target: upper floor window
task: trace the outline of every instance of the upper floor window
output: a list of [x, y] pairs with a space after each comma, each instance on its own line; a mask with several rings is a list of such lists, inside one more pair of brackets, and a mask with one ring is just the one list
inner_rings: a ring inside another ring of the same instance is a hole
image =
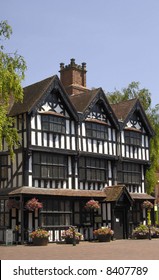
[[121, 163], [118, 167], [118, 183], [125, 184], [141, 184], [141, 166], [139, 164], [133, 163], [123, 162], [125, 163]]
[[42, 178], [49, 179], [47, 178], [58, 179], [66, 179], [67, 177], [67, 157], [62, 155], [58, 155], [54, 154], [54, 155], [47, 153], [41, 153], [35, 152], [33, 155], [33, 176], [37, 178]]
[[79, 162], [79, 176], [80, 180], [88, 181], [105, 182], [107, 179], [107, 162], [103, 159], [87, 157], [80, 157]]
[[6, 155], [2, 155], [4, 156], [0, 156], [0, 179], [2, 180], [6, 180], [8, 177], [8, 156]]
[[53, 115], [43, 115], [41, 116], [42, 120], [42, 127], [43, 131], [59, 133], [65, 133], [66, 129], [66, 122], [65, 118]]
[[141, 132], [129, 130], [125, 130], [125, 143], [131, 145], [137, 146], [141, 146], [142, 142], [142, 136]]
[[102, 139], [107, 140], [108, 136], [108, 129], [106, 125], [105, 124], [101, 124], [93, 122], [86, 122], [86, 136], [92, 138]]

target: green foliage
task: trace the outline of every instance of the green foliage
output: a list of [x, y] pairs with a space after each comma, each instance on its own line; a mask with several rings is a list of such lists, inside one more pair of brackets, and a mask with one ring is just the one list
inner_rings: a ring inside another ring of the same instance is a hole
[[143, 107], [146, 111], [150, 108], [151, 104], [151, 93], [146, 89], [145, 88], [141, 89], [139, 87], [139, 82], [134, 82], [133, 80], [133, 82], [129, 84], [127, 88], [123, 88], [122, 91], [116, 90], [113, 92], [107, 94], [107, 97], [110, 103], [112, 104], [119, 103], [119, 102], [131, 99], [138, 98], [140, 101]]
[[150, 144], [150, 158], [151, 164], [149, 168], [146, 173], [146, 183], [147, 191], [148, 193], [152, 193], [154, 192], [154, 188], [157, 182], [157, 179], [156, 172], [159, 168], [159, 105], [156, 105], [155, 108], [151, 108], [151, 94], [148, 89], [142, 88], [144, 89], [140, 89], [139, 84], [140, 86], [139, 82], [133, 82], [129, 84], [127, 88], [122, 89], [122, 91], [116, 90], [113, 92], [107, 94], [107, 97], [110, 103], [113, 104], [123, 101], [135, 98], [139, 99], [146, 113], [150, 123], [155, 132], [155, 136], [151, 139]]
[[[8, 114], [10, 107], [11, 103], [21, 101], [23, 100], [23, 89], [21, 83], [25, 76], [24, 74], [26, 69], [26, 64], [22, 56], [19, 55], [15, 52], [11, 54], [5, 53], [3, 44], [0, 45], [0, 149], [2, 149], [2, 141], [4, 137], [8, 147], [12, 158], [14, 153], [14, 145], [17, 145], [19, 141], [18, 136], [18, 132], [14, 127], [14, 123], [13, 118], [9, 117]], [[8, 25], [7, 21], [2, 21], [0, 24], [0, 41], [2, 42], [3, 39], [9, 39], [12, 32], [12, 28]]]

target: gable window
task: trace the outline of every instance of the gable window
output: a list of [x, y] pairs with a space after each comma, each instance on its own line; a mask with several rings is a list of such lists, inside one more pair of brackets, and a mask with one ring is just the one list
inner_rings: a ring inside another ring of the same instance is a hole
[[66, 130], [66, 122], [65, 118], [53, 115], [43, 115], [41, 116], [42, 120], [42, 127], [43, 131], [59, 133], [63, 133], [64, 134]]
[[58, 179], [66, 179], [67, 177], [67, 157], [62, 155], [58, 155], [54, 154], [54, 155], [46, 153], [39, 153], [35, 152], [33, 155], [33, 176], [37, 178], [44, 178], [49, 179], [47, 178]]
[[129, 163], [125, 162], [125, 163], [120, 164], [118, 168], [118, 183], [125, 184], [134, 184], [138, 185], [141, 184], [141, 166], [139, 164], [133, 163]]
[[101, 124], [92, 122], [86, 122], [86, 136], [92, 138], [103, 139], [107, 140], [108, 136], [108, 129], [106, 125], [105, 124]]
[[129, 145], [140, 146], [141, 146], [142, 142], [142, 136], [141, 132], [138, 132], [129, 130], [125, 130], [125, 143]]
[[6, 180], [8, 177], [8, 156], [6, 155], [2, 155], [4, 156], [0, 156], [0, 179], [2, 180]]
[[87, 157], [89, 158], [83, 157], [82, 156], [79, 160], [79, 175], [80, 181], [105, 182], [107, 179], [107, 162], [103, 159], [95, 158]]

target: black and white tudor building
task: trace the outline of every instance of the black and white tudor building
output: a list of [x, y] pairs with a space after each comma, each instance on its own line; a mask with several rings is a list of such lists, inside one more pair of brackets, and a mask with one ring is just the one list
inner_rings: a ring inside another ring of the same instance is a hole
[[[15, 125], [18, 129], [21, 141], [20, 147], [15, 149], [15, 158], [12, 163], [5, 144], [0, 154], [0, 241], [4, 241], [6, 228], [15, 229], [15, 225], [19, 225], [18, 240], [22, 243], [27, 241], [29, 231], [38, 227], [44, 227], [50, 231], [50, 242], [60, 240], [62, 231], [72, 225], [77, 226], [78, 230], [84, 235], [84, 240], [93, 239], [93, 229], [102, 226], [108, 225], [114, 229], [116, 238], [128, 238], [131, 234], [133, 228], [140, 223], [144, 223], [146, 219], [146, 214], [141, 205], [143, 201], [148, 199], [153, 202], [154, 198], [146, 194], [145, 183], [145, 173], [150, 164], [149, 153], [149, 147], [150, 139], [154, 134], [139, 100], [135, 99], [110, 106], [102, 88], [90, 90], [86, 88], [86, 64], [78, 65], [71, 59], [70, 64], [66, 66], [61, 62], [60, 67], [60, 78], [54, 76], [24, 88], [24, 100], [22, 104], [13, 104], [9, 114], [15, 117]], [[43, 208], [32, 212], [25, 209], [25, 202], [34, 197], [43, 203]], [[84, 208], [85, 203], [92, 198], [99, 201], [101, 206], [93, 215]], [[15, 204], [10, 210], [7, 206], [10, 198]]]

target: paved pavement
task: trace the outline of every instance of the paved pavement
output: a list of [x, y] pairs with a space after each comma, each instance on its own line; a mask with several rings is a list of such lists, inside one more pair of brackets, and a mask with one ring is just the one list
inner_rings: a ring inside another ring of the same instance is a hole
[[116, 240], [114, 241], [101, 243], [97, 242], [88, 242], [84, 241], [79, 244], [75, 246], [68, 244], [58, 244], [52, 243], [45, 246], [20, 245], [16, 245], [10, 246], [0, 245], [0, 259], [3, 260], [159, 260], [159, 239], [152, 239], [150, 240]]

